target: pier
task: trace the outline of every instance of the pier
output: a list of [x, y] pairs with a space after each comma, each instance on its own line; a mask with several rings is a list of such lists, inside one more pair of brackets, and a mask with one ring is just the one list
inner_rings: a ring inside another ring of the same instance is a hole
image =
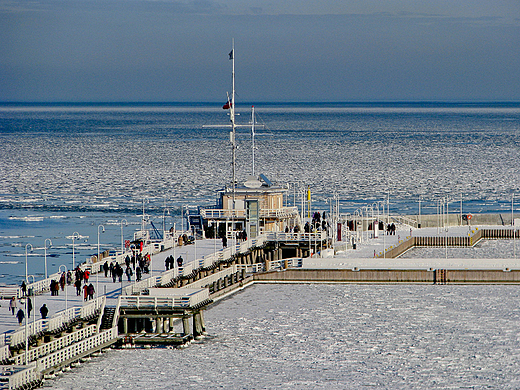
[[[33, 301], [33, 312], [27, 323], [19, 327], [12, 313], [2, 315], [0, 342], [0, 389], [15, 389], [37, 387], [44, 380], [59, 371], [80, 363], [91, 355], [99, 353], [109, 347], [121, 348], [151, 346], [179, 347], [206, 334], [204, 311], [220, 299], [255, 283], [424, 283], [440, 285], [456, 283], [491, 283], [520, 284], [520, 267], [516, 259], [483, 259], [476, 261], [469, 259], [401, 259], [400, 255], [415, 247], [471, 247], [486, 239], [516, 239], [520, 237], [518, 230], [504, 227], [470, 227], [436, 235], [433, 228], [415, 229], [412, 236], [406, 236], [411, 226], [403, 225], [397, 236], [378, 237], [379, 242], [384, 238], [386, 246], [373, 255], [370, 239], [361, 243], [357, 249], [342, 250], [325, 231], [310, 233], [292, 233], [268, 232], [253, 239], [232, 241], [230, 247], [220, 249], [220, 242], [215, 240], [202, 240], [190, 245], [172, 246], [177, 240], [170, 239], [160, 242], [152, 242], [143, 248], [143, 253], [151, 254], [151, 270], [140, 282], [123, 280], [114, 283], [111, 277], [105, 278], [102, 268], [103, 262], [94, 258], [80, 266], [91, 270], [90, 280], [97, 288], [96, 298], [84, 301], [82, 296], [76, 296], [74, 287], [67, 285], [57, 298], [48, 294], [50, 280], [59, 278], [59, 274], [51, 275], [48, 279], [28, 284], [28, 293]], [[26, 299], [19, 287], [8, 287], [0, 289], [4, 305], [10, 297]], [[164, 260], [175, 253], [185, 258], [185, 264], [164, 271]], [[36, 319], [39, 306], [46, 302], [51, 312], [47, 319]], [[102, 259], [124, 264], [127, 252]]]

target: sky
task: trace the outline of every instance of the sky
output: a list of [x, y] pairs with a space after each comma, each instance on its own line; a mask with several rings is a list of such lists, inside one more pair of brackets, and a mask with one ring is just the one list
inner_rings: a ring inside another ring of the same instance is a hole
[[231, 62], [228, 57], [234, 38], [237, 102], [323, 102], [444, 101], [449, 102], [520, 101], [520, 0], [514, 0], [206, 0], [0, 0], [0, 102], [221, 102], [231, 90]]

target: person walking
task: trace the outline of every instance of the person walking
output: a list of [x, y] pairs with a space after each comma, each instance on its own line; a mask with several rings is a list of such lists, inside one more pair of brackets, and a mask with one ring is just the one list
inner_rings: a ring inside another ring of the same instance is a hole
[[92, 300], [94, 295], [95, 291], [94, 287], [92, 283], [91, 282], [88, 286], [87, 290], [88, 296], [88, 300]]
[[87, 301], [88, 299], [88, 285], [84, 284], [86, 285], [83, 285], [84, 301]]
[[74, 285], [76, 288], [76, 292], [77, 296], [80, 296], [81, 292], [81, 287], [82, 283], [80, 279], [79, 278], [75, 281]]
[[48, 310], [49, 311], [45, 303], [44, 303], [40, 309], [40, 311], [42, 319], [46, 319], [48, 314]]
[[105, 276], [105, 279], [108, 275], [109, 268], [108, 261], [105, 261], [104, 265], [103, 263], [103, 268]]
[[182, 256], [179, 256], [177, 259], [177, 263], [179, 268], [182, 267], [183, 263], [183, 259]]
[[13, 311], [12, 312], [12, 315], [15, 315], [15, 313], [17, 306], [16, 297], [12, 297], [9, 304], [9, 310]]
[[28, 296], [27, 300], [28, 298], [27, 304], [28, 318], [30, 318], [30, 314], [33, 308], [31, 297], [30, 299]]
[[20, 308], [17, 313], [16, 315], [18, 320], [19, 325], [22, 325], [23, 319], [25, 318], [25, 314], [23, 310]]
[[127, 276], [128, 282], [131, 282], [131, 277], [133, 274], [132, 268], [129, 266], [128, 265], [125, 272]]

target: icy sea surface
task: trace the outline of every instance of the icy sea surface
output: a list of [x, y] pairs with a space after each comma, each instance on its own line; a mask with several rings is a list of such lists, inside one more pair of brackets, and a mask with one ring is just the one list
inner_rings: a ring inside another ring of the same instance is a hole
[[[49, 272], [55, 272], [61, 264], [71, 268], [73, 253], [81, 262], [97, 252], [98, 236], [101, 250], [120, 248], [122, 234], [126, 240], [138, 229], [143, 206], [158, 230], [181, 224], [181, 212], [185, 206], [215, 204], [216, 192], [231, 181], [231, 151], [228, 128], [203, 126], [229, 124], [228, 112], [217, 105], [130, 105], [41, 104], [37, 105], [0, 104], [0, 284], [19, 284], [24, 271], [25, 250], [28, 243], [29, 273], [39, 278], [44, 274], [44, 241], [51, 238]], [[458, 212], [462, 196], [464, 212], [510, 213], [512, 193], [519, 193], [520, 104], [465, 105], [461, 104], [370, 104], [288, 105], [256, 104], [257, 130], [254, 171], [265, 174], [274, 183], [291, 186], [286, 204], [299, 204], [303, 190], [310, 186], [314, 210], [329, 210], [331, 197], [338, 195], [341, 212], [354, 213], [356, 209], [388, 198], [392, 214], [417, 214], [420, 195], [423, 214], [435, 214], [440, 197], [450, 198], [450, 212]], [[242, 183], [252, 171], [251, 129], [240, 126], [237, 137], [237, 178]], [[239, 124], [249, 124], [250, 106], [237, 106]], [[74, 242], [69, 238], [75, 232], [84, 237]], [[518, 211], [520, 200], [512, 206]]]
[[146, 389], [169, 388], [204, 389], [367, 389], [377, 388], [400, 389], [516, 389], [520, 387], [520, 310], [518, 306], [520, 291], [517, 286], [359, 285], [310, 284], [306, 285], [254, 285], [204, 312], [209, 337], [182, 350], [164, 349], [115, 350], [106, 353], [54, 380], [46, 382], [45, 387], [56, 389]]

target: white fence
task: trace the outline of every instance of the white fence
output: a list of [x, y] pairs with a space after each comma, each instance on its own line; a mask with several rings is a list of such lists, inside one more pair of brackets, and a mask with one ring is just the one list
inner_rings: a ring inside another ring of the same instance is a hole
[[[24, 388], [24, 386], [32, 382], [38, 381], [41, 377], [39, 373], [36, 368], [36, 364], [32, 364], [29, 366], [0, 366], [0, 376], [9, 377], [8, 382], [0, 383], [0, 389], [15, 389]], [[7, 387], [3, 386], [3, 384], [7, 384]]]
[[117, 326], [106, 331], [101, 332], [57, 351], [37, 360], [37, 365], [38, 371], [42, 372], [48, 370], [48, 369], [57, 367], [66, 362], [73, 361], [79, 356], [106, 344], [112, 343], [118, 336]]
[[[45, 356], [51, 353], [59, 350], [78, 341], [91, 336], [97, 332], [97, 325], [91, 325], [71, 333], [35, 348], [28, 350], [28, 361], [33, 361], [43, 356]], [[25, 361], [25, 352], [24, 352], [14, 357], [15, 364], [23, 364]]]
[[9, 345], [4, 345], [0, 347], [0, 362], [6, 361], [10, 356], [10, 354]]
[[[133, 308], [138, 309], [147, 308], [151, 308], [155, 309], [160, 308], [170, 309], [179, 308], [185, 308], [192, 307], [208, 299], [209, 299], [209, 293], [207, 289], [199, 289], [195, 291], [192, 291], [180, 289], [170, 289], [171, 296], [120, 296], [118, 306], [121, 308]], [[176, 290], [175, 292], [171, 290]]]
[[[105, 295], [88, 302], [88, 303], [81, 307], [73, 307], [58, 313], [50, 319], [40, 320], [28, 324], [28, 332], [27, 337], [39, 334], [46, 331], [51, 332], [60, 330], [69, 323], [77, 319], [87, 319], [95, 314], [105, 303]], [[16, 346], [25, 343], [26, 336], [25, 331], [25, 326], [18, 327], [18, 329], [11, 333], [6, 333], [6, 340], [9, 340], [9, 345]]]
[[232, 266], [226, 268], [223, 270], [207, 276], [204, 278], [194, 282], [182, 288], [188, 289], [199, 288], [203, 288], [216, 281], [232, 274], [236, 273], [238, 269], [236, 264]]
[[246, 269], [246, 273], [257, 273], [265, 271], [265, 264], [263, 263], [257, 263], [253, 264], [238, 264], [237, 266], [238, 270]]
[[302, 267], [303, 265], [303, 259], [301, 258], [287, 258], [289, 259], [284, 259], [272, 261], [269, 262], [269, 270], [274, 270], [281, 269]]

